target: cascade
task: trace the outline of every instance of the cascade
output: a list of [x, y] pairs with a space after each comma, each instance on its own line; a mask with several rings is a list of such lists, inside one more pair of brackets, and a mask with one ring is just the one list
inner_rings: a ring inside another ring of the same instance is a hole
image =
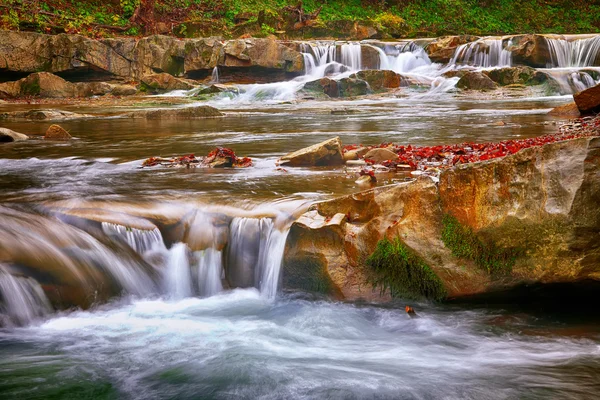
[[248, 287], [253, 286], [259, 289], [264, 296], [271, 298], [275, 297], [278, 288], [280, 271], [286, 239], [289, 229], [279, 230], [271, 218], [247, 218], [239, 217], [232, 220], [230, 229], [229, 248], [227, 264], [228, 279], [232, 285], [240, 287]]
[[141, 255], [157, 246], [163, 246], [163, 240], [160, 232], [156, 227], [152, 230], [145, 230], [127, 227], [122, 225], [104, 222], [102, 222], [102, 228], [105, 234], [111, 237], [117, 237], [123, 240], [136, 252]]
[[580, 67], [599, 66], [598, 59], [600, 62], [600, 35], [595, 37], [570, 41], [562, 39], [546, 38], [550, 52], [551, 59], [548, 65], [549, 68], [559, 68]]
[[579, 71], [571, 69], [546, 69], [545, 72], [552, 77], [552, 79], [559, 85], [559, 93], [562, 95], [573, 94], [594, 86], [600, 83], [600, 79], [596, 82], [591, 75], [584, 71]]
[[0, 326], [11, 324], [24, 325], [51, 312], [52, 308], [43, 290], [37, 281], [29, 277], [11, 275], [4, 266], [0, 264]]
[[469, 65], [477, 67], [490, 68], [508, 67], [512, 66], [512, 53], [504, 48], [504, 39], [487, 38], [483, 38], [476, 41], [464, 44], [457, 48], [449, 64], [452, 65]]
[[219, 67], [215, 66], [212, 71], [211, 78], [211, 83], [215, 84], [218, 83], [219, 83], [219, 73], [218, 68]]
[[222, 281], [223, 276], [222, 257], [222, 252], [212, 248], [209, 248], [205, 250], [194, 252], [194, 256], [198, 261], [198, 294], [203, 297], [208, 297], [217, 294], [223, 290]]
[[360, 43], [345, 43], [341, 45], [341, 63], [345, 66], [349, 67], [352, 72], [358, 71], [362, 69], [362, 49]]
[[193, 292], [192, 279], [190, 265], [188, 257], [188, 246], [184, 243], [177, 243], [170, 249], [164, 272], [164, 290], [167, 295], [174, 299], [180, 299], [192, 296]]

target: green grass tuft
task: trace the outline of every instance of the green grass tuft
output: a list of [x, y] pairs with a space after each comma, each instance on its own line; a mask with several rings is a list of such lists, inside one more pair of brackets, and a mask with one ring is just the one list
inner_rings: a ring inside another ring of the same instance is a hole
[[386, 238], [379, 241], [375, 250], [366, 261], [367, 266], [371, 269], [370, 280], [374, 288], [379, 287], [383, 293], [389, 290], [392, 297], [400, 297], [417, 299], [422, 297], [438, 301], [442, 300], [448, 295], [441, 280], [425, 262], [397, 237], [391, 241]]
[[506, 249], [497, 247], [494, 243], [483, 243], [470, 227], [462, 225], [456, 218], [446, 213], [443, 219], [442, 240], [447, 248], [451, 250], [452, 254], [457, 257], [472, 260], [480, 267], [492, 275], [505, 275], [510, 274], [517, 258], [523, 254], [521, 250], [514, 248], [510, 248]]

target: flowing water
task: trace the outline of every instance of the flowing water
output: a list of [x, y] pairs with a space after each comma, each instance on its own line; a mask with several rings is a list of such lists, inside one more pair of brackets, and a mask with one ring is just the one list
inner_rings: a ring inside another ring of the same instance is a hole
[[[572, 92], [597, 83], [597, 37], [572, 40], [549, 39], [553, 56], [544, 70], [556, 80], [559, 90], [532, 96], [471, 98], [455, 93], [456, 77], [445, 78], [444, 72], [461, 69], [479, 70], [513, 65], [508, 38], [487, 38], [459, 47], [449, 65], [434, 64], [417, 43], [303, 43], [306, 74], [291, 81], [240, 86], [209, 101], [227, 115], [223, 118], [194, 121], [147, 121], [114, 117], [124, 107], [60, 106], [65, 110], [94, 114], [100, 118], [60, 121], [77, 139], [67, 142], [49, 142], [39, 139], [0, 146], [0, 399], [172, 399], [595, 399], [600, 391], [600, 326], [595, 318], [557, 315], [549, 310], [532, 312], [519, 308], [476, 308], [416, 303], [418, 319], [404, 313], [404, 301], [382, 305], [343, 302], [287, 291], [281, 285], [281, 264], [290, 225], [312, 202], [358, 191], [355, 172], [342, 168], [276, 168], [276, 159], [285, 153], [338, 135], [346, 143], [378, 144], [384, 142], [424, 145], [528, 138], [557, 131], [548, 110], [572, 100]], [[327, 76], [338, 80], [364, 68], [391, 69], [414, 82], [394, 96], [371, 96], [358, 100], [303, 100], [302, 88], [307, 82]], [[204, 155], [217, 146], [232, 147], [238, 155], [252, 157], [254, 164], [250, 169], [140, 169], [143, 160], [151, 156]], [[50, 121], [5, 121], [2, 126], [29, 134], [43, 134]], [[362, 56], [367, 49], [378, 54], [377, 65], [367, 65]], [[382, 178], [381, 183], [402, 182], [410, 177], [400, 174]], [[29, 105], [0, 104], [0, 111], [33, 108]], [[216, 84], [222, 71], [215, 69], [211, 80]], [[193, 92], [172, 92], [169, 96], [189, 96]]]

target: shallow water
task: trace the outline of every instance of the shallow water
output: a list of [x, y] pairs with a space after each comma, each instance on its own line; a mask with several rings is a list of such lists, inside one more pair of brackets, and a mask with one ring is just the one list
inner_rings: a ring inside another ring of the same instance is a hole
[[66, 313], [33, 326], [0, 332], [0, 392], [3, 398], [60, 398], [67, 393], [73, 398], [176, 399], [366, 399], [503, 399], [594, 398], [600, 389], [600, 333], [582, 329], [582, 334], [567, 336], [557, 333], [562, 325], [525, 314], [509, 315], [500, 311], [452, 309], [415, 304], [420, 318], [412, 319], [400, 308], [341, 303], [284, 295], [273, 303], [253, 289], [238, 290], [204, 299], [190, 298], [178, 301], [140, 300], [103, 306], [95, 311]]

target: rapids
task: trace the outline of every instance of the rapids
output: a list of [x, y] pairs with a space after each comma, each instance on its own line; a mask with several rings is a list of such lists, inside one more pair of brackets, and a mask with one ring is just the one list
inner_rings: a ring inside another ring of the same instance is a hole
[[[222, 118], [197, 121], [149, 121], [117, 117], [122, 106], [59, 106], [66, 110], [92, 114], [97, 118], [60, 121], [77, 139], [67, 142], [50, 142], [39, 139], [0, 145], [0, 399], [72, 398], [109, 399], [499, 399], [596, 398], [600, 390], [600, 326], [594, 318], [557, 314], [552, 310], [525, 311], [521, 308], [455, 306], [411, 302], [419, 317], [409, 318], [402, 299], [384, 305], [345, 302], [282, 288], [282, 261], [290, 226], [313, 202], [359, 191], [354, 173], [343, 168], [277, 168], [275, 162], [282, 154], [338, 135], [345, 144], [394, 142], [417, 145], [522, 139], [555, 132], [555, 119], [546, 113], [552, 108], [572, 100], [571, 93], [599, 83], [599, 36], [561, 39], [547, 37], [552, 53], [544, 69], [556, 82], [553, 91], [524, 96], [468, 98], [456, 92], [457, 79], [447, 72], [500, 68], [513, 65], [509, 38], [489, 37], [458, 47], [449, 65], [434, 64], [417, 42], [387, 43], [306, 42], [301, 45], [306, 68], [305, 75], [283, 82], [238, 86], [207, 101], [227, 115]], [[371, 96], [356, 100], [302, 99], [304, 84], [321, 78], [342, 79], [365, 68], [391, 69], [410, 79], [412, 84], [395, 96]], [[147, 157], [207, 153], [217, 146], [232, 147], [237, 154], [253, 158], [253, 168], [216, 170], [138, 169]], [[30, 134], [44, 134], [49, 121], [3, 121], [5, 127]], [[154, 97], [159, 108], [172, 97], [190, 98], [196, 89]], [[381, 175], [381, 184], [405, 181], [410, 174]], [[0, 112], [38, 106], [0, 103]], [[364, 51], [376, 52], [378, 65], [365, 65]], [[210, 83], [220, 83], [224, 74], [215, 67]], [[191, 100], [180, 107], [207, 103]]]

